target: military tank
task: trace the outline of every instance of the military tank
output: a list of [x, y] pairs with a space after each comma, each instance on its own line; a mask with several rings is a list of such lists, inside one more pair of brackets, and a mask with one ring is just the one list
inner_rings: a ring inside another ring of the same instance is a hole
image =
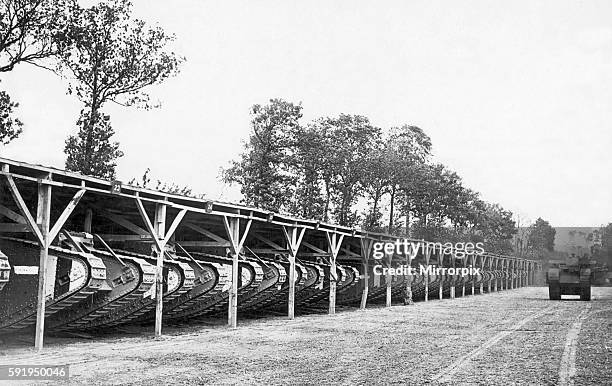
[[573, 256], [563, 261], [550, 261], [551, 265], [546, 274], [546, 279], [549, 289], [549, 296], [550, 300], [561, 300], [561, 295], [580, 295], [581, 301], [591, 301], [592, 270], [590, 261], [584, 258], [580, 259]]

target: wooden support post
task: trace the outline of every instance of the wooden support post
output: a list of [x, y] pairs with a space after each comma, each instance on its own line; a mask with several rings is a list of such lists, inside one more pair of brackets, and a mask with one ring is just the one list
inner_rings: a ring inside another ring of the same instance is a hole
[[512, 276], [511, 273], [511, 269], [512, 263], [510, 259], [507, 259], [506, 264], [506, 280], [505, 289], [507, 290], [511, 289], [511, 280]]
[[[240, 251], [238, 248], [234, 248], [232, 255], [232, 284], [230, 290], [230, 294], [228, 312], [228, 324], [233, 328], [237, 328], [237, 303], [239, 280], [239, 255]], [[239, 226], [240, 218], [231, 218], [229, 221], [228, 237], [232, 240], [239, 240]]]
[[288, 317], [291, 321], [295, 316], [294, 309], [295, 311], [295, 291], [296, 269], [296, 257], [294, 254], [290, 254], [289, 257], [290, 264], [289, 279], [288, 307]]
[[157, 203], [155, 209], [154, 223], [152, 224], [141, 200], [137, 197], [135, 200], [137, 208], [148, 232], [152, 239], [157, 252], [156, 265], [155, 297], [156, 301], [155, 324], [155, 336], [158, 337], [162, 335], [163, 311], [163, 263], [166, 245], [173, 235], [186, 213], [187, 209], [182, 209], [177, 215], [168, 229], [166, 229], [167, 204]]
[[[456, 275], [452, 275], [454, 276], [451, 276], [450, 290], [450, 297], [451, 299], [455, 299], [456, 295]], [[452, 267], [455, 268], [456, 268], [456, 257], [454, 256], [452, 256], [453, 260], [452, 261]]]
[[500, 276], [497, 280], [497, 284], [499, 285], [499, 291], [503, 291], [504, 289], [504, 262], [501, 257], [497, 257], [497, 263], [498, 271], [500, 271]]
[[[471, 277], [471, 294], [472, 296], [475, 295], [475, 275], [470, 275]], [[476, 259], [475, 254], [472, 254], [471, 257], [472, 265], [471, 263], [471, 268], [474, 268], [476, 265]]]
[[515, 259], [514, 261], [513, 278], [513, 289], [517, 289], [518, 287], [519, 266], [519, 261]]
[[506, 272], [504, 288], [505, 290], [509, 290], [510, 289], [510, 285], [511, 275], [510, 276], [511, 270], [511, 263], [510, 259], [506, 259]]
[[363, 279], [364, 287], [363, 291], [360, 305], [360, 309], [363, 310], [366, 308], [369, 288], [369, 259], [374, 241], [370, 239], [365, 239], [360, 239], [361, 250], [361, 254], [363, 261]]
[[[481, 272], [481, 279], [479, 287], [479, 294], [483, 294], [484, 292], [484, 283], [482, 279], [483, 279], [484, 276]], [[484, 272], [485, 264], [485, 257], [482, 255], [480, 255], [480, 259], [482, 272]], [[478, 260], [478, 257], [475, 258]]]
[[[156, 263], [156, 296], [155, 331], [155, 336], [161, 336], [162, 332], [163, 300], [163, 262], [165, 250], [165, 245], [158, 249]], [[157, 239], [162, 241], [165, 237], [166, 229], [166, 222], [167, 206], [163, 204], [156, 204], [154, 224], [154, 234], [151, 236], [159, 238]]]
[[295, 291], [296, 271], [295, 267], [297, 254], [305, 232], [305, 228], [302, 227], [298, 235], [298, 227], [289, 227], [283, 226], [283, 231], [289, 252], [290, 269], [289, 272], [289, 283], [288, 306], [288, 319], [294, 319], [295, 297]]
[[507, 258], [505, 258], [505, 269], [504, 280], [503, 289], [505, 290], [509, 290], [509, 283], [510, 275], [509, 277], [510, 265], [510, 260]]
[[[439, 279], [440, 284], [439, 285], [439, 299], [442, 300], [443, 298], [443, 286], [445, 274], [441, 274]], [[439, 253], [439, 265], [441, 269], [443, 266], [444, 255], [443, 252], [442, 248], [440, 248]]]
[[39, 182], [38, 189], [37, 224], [40, 229], [43, 241], [40, 246], [39, 270], [37, 316], [36, 320], [35, 349], [40, 352], [43, 349], [44, 335], [46, 291], [48, 250], [49, 246], [48, 239], [50, 224], [50, 215], [52, 190], [51, 185]]
[[504, 259], [498, 257], [499, 263], [499, 269], [501, 272], [501, 277], [498, 279], [499, 283], [499, 291], [503, 291], [504, 289], [504, 282], [505, 278], [504, 273]]
[[530, 263], [529, 261], [525, 261], [525, 286], [529, 286], [530, 284]]
[[[493, 259], [490, 255], [487, 260], [488, 264], [488, 271], [489, 275], [492, 274], [492, 263]], [[487, 282], [487, 292], [490, 293], [492, 292], [492, 285], [491, 283], [494, 278], [495, 277], [490, 277], [488, 281]]]
[[224, 225], [231, 245], [232, 255], [232, 285], [230, 289], [230, 293], [228, 309], [228, 325], [233, 328], [237, 328], [237, 311], [239, 267], [239, 256], [249, 231], [252, 222], [249, 218], [242, 237], [240, 235], [240, 219], [235, 217], [230, 217], [224, 216]]
[[330, 275], [329, 306], [329, 310], [328, 312], [330, 315], [335, 314], [336, 296], [336, 284], [337, 278], [336, 263], [336, 259], [339, 251], [341, 247], [344, 235], [326, 231], [326, 236], [330, 252]]
[[[391, 307], [392, 299], [391, 292], [392, 294], [392, 277], [388, 270], [387, 272], [386, 279], [386, 307]], [[392, 261], [393, 257], [393, 253], [389, 254], [387, 254], [388, 262], [388, 267], [391, 268]]]
[[429, 293], [429, 268], [431, 253], [428, 245], [426, 245], [425, 254], [426, 271], [424, 281], [424, 290], [425, 288], [424, 301], [426, 302], [428, 301]]
[[[494, 259], [494, 271], [498, 271], [499, 267], [499, 258], [497, 257], [492, 258]], [[497, 276], [496, 275], [494, 278], [494, 289], [493, 289], [496, 293], [498, 290], [498, 282], [499, 280]], [[497, 275], [497, 273], [495, 274]]]
[[[465, 281], [463, 277], [462, 278], [462, 297], [465, 297]], [[463, 267], [466, 268], [468, 264], [469, 257], [466, 256], [463, 261]]]
[[[406, 283], [404, 301], [404, 305], [409, 305], [413, 304], [413, 298], [412, 287], [413, 279], [412, 272], [410, 272], [405, 279]], [[406, 251], [406, 260], [407, 268], [411, 270], [412, 262], [412, 245], [410, 245], [408, 251]]]
[[499, 266], [501, 273], [501, 275], [499, 279], [499, 290], [502, 291], [506, 288], [504, 287], [505, 273], [504, 269], [505, 263], [505, 258], [498, 258], [499, 260]]

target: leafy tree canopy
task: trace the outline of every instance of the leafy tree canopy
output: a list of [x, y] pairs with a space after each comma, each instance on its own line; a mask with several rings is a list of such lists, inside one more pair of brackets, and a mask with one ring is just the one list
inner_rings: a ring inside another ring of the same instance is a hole
[[70, 27], [66, 32], [67, 49], [62, 51], [60, 56], [61, 70], [69, 72], [74, 80], [70, 84], [68, 93], [74, 93], [85, 104], [77, 125], [79, 132], [67, 139], [64, 151], [67, 155], [66, 169], [104, 178], [114, 178], [117, 159], [123, 155], [117, 142], [111, 142], [113, 131], [107, 118], [100, 110], [106, 102], [110, 101], [127, 106], [135, 106], [147, 109], [158, 105], [151, 104], [149, 95], [142, 89], [161, 82], [178, 72], [179, 65], [184, 59], [178, 56], [168, 48], [174, 37], [165, 33], [160, 27], [149, 27], [146, 23], [131, 16], [131, 2], [127, 0], [111, 0], [85, 9], [76, 3], [71, 4], [70, 11], [72, 17]]
[[18, 118], [14, 117], [14, 109], [18, 107], [18, 104], [12, 101], [9, 95], [5, 91], [0, 91], [0, 144], [7, 144], [18, 136], [22, 131], [23, 124]]

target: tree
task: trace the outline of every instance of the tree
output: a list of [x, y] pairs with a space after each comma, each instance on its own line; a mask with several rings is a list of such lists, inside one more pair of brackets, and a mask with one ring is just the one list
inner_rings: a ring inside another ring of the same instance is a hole
[[321, 163], [325, 194], [326, 205], [325, 218], [329, 209], [339, 225], [354, 226], [358, 220], [357, 212], [353, 210], [353, 206], [361, 195], [368, 160], [376, 154], [378, 142], [381, 136], [381, 129], [372, 125], [367, 117], [356, 115], [341, 114], [336, 118], [321, 118], [312, 123], [322, 135], [322, 147], [325, 152], [324, 158], [317, 160]]
[[10, 71], [19, 63], [28, 63], [41, 66], [40, 61], [58, 54], [66, 45], [65, 32], [70, 20], [69, 7], [74, 4], [72, 0], [1, 0], [0, 5], [0, 72]]
[[[69, 137], [64, 151], [67, 155], [67, 169], [100, 177], [111, 177], [114, 173], [117, 158], [123, 154], [118, 151], [117, 143], [111, 143], [112, 130], [109, 122], [100, 111], [106, 102], [111, 101], [121, 105], [141, 107], [146, 109], [158, 106], [150, 103], [149, 95], [142, 90], [148, 86], [158, 84], [178, 72], [179, 64], [185, 59], [168, 50], [168, 45], [174, 40], [174, 36], [166, 34], [160, 27], [148, 27], [144, 21], [131, 18], [131, 2], [127, 0], [112, 0], [89, 8], [83, 8], [76, 4], [71, 5], [72, 22], [66, 33], [66, 39], [70, 48], [61, 52], [61, 68], [71, 73], [75, 80], [69, 87], [69, 93], [75, 93], [85, 106], [78, 122], [79, 131], [77, 135]], [[102, 157], [95, 155], [98, 148], [112, 149]]]
[[492, 252], [506, 254], [512, 252], [512, 239], [517, 231], [516, 224], [512, 217], [512, 212], [505, 210], [498, 204], [491, 204], [487, 203], [485, 206], [485, 211], [480, 223], [477, 228], [478, 232], [477, 234], [482, 237], [482, 240], [476, 239], [472, 239], [475, 241], [483, 241], [486, 249]]
[[606, 226], [601, 229], [602, 235], [602, 247], [601, 245], [602, 253], [602, 260], [607, 264], [609, 271], [612, 266], [612, 223], [610, 223]]
[[13, 116], [13, 109], [17, 108], [18, 104], [12, 101], [7, 93], [3, 91], [0, 91], [0, 143], [5, 145], [17, 137], [22, 131], [22, 122]]
[[[116, 160], [123, 155], [117, 142], [111, 142], [110, 138], [114, 135], [114, 131], [111, 126], [109, 116], [97, 111], [92, 113], [98, 115], [94, 120], [89, 116], [92, 112], [85, 110], [81, 110], [81, 114], [77, 124], [80, 129], [76, 136], [69, 136], [65, 144], [65, 151], [67, 155], [66, 166], [67, 170], [79, 171], [84, 174], [109, 179], [115, 179]], [[93, 121], [93, 127], [89, 126]]]
[[388, 142], [380, 141], [376, 146], [374, 153], [366, 162], [363, 179], [363, 184], [366, 196], [369, 201], [369, 209], [364, 220], [364, 229], [374, 231], [382, 231], [383, 224], [382, 223], [383, 212], [380, 204], [385, 194], [387, 194], [391, 185], [395, 174], [394, 165], [394, 160], [387, 147]]
[[415, 189], [423, 180], [421, 176], [427, 171], [424, 167], [430, 156], [432, 145], [430, 137], [420, 128], [412, 125], [402, 125], [404, 126], [391, 128], [388, 140], [388, 153], [390, 164], [391, 178], [388, 190], [390, 198], [390, 207], [388, 231], [393, 234], [395, 219], [395, 211], [397, 200], [400, 205], [400, 213], [405, 219], [406, 236], [409, 232], [410, 222], [410, 216], [414, 209], [414, 200]]
[[300, 129], [299, 120], [302, 116], [302, 106], [279, 99], [273, 99], [266, 105], [254, 105], [251, 110], [252, 118], [251, 122], [252, 130], [248, 141], [245, 145], [239, 161], [234, 161], [230, 167], [223, 171], [223, 180], [227, 183], [236, 183], [240, 185], [244, 203], [262, 209], [278, 211], [287, 210], [297, 178], [290, 172], [295, 163], [288, 157], [295, 147], [297, 133]]
[[296, 189], [290, 201], [290, 211], [304, 218], [309, 218], [324, 219], [328, 203], [322, 193], [323, 183], [323, 173], [325, 169], [322, 166], [326, 159], [327, 151], [325, 147], [326, 143], [320, 132], [316, 130], [316, 126], [309, 125], [296, 132], [293, 155], [291, 161], [291, 166], [292, 172], [295, 176]]
[[533, 256], [544, 256], [546, 251], [552, 252], [554, 249], [555, 229], [546, 221], [539, 217], [530, 227], [528, 242], [528, 247]]
[[[65, 38], [64, 33], [69, 19], [68, 4], [70, 0], [1, 0], [0, 5], [0, 72], [10, 72], [18, 63], [27, 63], [46, 68], [41, 62], [44, 59], [55, 56], [65, 47]], [[18, 103], [12, 101], [8, 93], [0, 90], [0, 144], [7, 144], [18, 136], [22, 131], [22, 122], [13, 116], [13, 110], [18, 107]]]
[[523, 258], [527, 256], [529, 250], [528, 246], [529, 242], [529, 236], [532, 228], [528, 226], [524, 226], [523, 218], [519, 215], [516, 215], [516, 221], [517, 231], [514, 242], [514, 251], [517, 256]]

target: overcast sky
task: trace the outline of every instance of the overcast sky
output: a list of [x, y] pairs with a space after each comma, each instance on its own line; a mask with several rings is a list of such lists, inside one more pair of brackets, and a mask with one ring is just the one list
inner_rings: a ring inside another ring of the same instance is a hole
[[[154, 177], [186, 185], [215, 199], [239, 201], [238, 192], [218, 182], [219, 170], [238, 155], [249, 131], [249, 106], [278, 97], [304, 105], [304, 122], [317, 117], [345, 113], [365, 115], [382, 128], [408, 123], [423, 128], [432, 138], [436, 159], [459, 173], [467, 186], [482, 193], [483, 199], [498, 203], [529, 220], [542, 217], [556, 226], [595, 226], [612, 221], [612, 1], [299, 1], [271, 1], [135, 0], [135, 16], [160, 25], [177, 36], [176, 50], [188, 58], [178, 76], [150, 89], [151, 95], [163, 103], [159, 110], [145, 111], [108, 104], [104, 109], [110, 116], [125, 155], [119, 162], [118, 177], [125, 182], [151, 168]], [[66, 80], [25, 64], [3, 75], [1, 86], [21, 105], [17, 113], [25, 124], [23, 136], [0, 150], [3, 157], [64, 168], [64, 139], [73, 131], [81, 106], [76, 97], [66, 95]]]

